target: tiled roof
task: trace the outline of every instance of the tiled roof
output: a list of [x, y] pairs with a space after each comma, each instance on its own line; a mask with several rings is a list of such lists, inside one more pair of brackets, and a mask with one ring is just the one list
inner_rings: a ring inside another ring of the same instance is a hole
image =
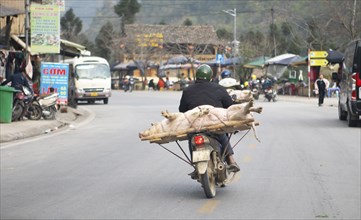
[[135, 39], [137, 35], [148, 34], [163, 34], [163, 43], [193, 44], [210, 44], [217, 45], [222, 43], [217, 36], [213, 26], [191, 26], [169, 25], [156, 25], [134, 24], [125, 25], [126, 39]]

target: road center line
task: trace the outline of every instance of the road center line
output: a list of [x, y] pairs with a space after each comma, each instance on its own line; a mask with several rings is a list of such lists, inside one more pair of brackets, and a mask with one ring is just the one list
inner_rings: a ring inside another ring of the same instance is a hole
[[218, 201], [214, 199], [210, 199], [212, 200], [208, 200], [203, 206], [198, 209], [198, 212], [201, 213], [212, 213], [218, 205], [219, 201]]

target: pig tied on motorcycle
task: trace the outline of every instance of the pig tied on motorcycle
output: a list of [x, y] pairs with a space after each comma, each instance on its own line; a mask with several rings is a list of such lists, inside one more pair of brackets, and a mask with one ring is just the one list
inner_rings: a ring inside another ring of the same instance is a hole
[[187, 136], [189, 133], [202, 132], [208, 132], [220, 134], [231, 133], [237, 131], [253, 129], [256, 139], [258, 140], [255, 129], [255, 126], [260, 124], [254, 120], [253, 112], [260, 113], [262, 112], [262, 107], [255, 107], [253, 99], [239, 104], [235, 104], [226, 109], [214, 107], [209, 105], [203, 105], [195, 108], [184, 113], [177, 112], [175, 113], [170, 113], [167, 111], [160, 112], [164, 118], [161, 122], [153, 123], [149, 129], [139, 133], [139, 138], [143, 141], [150, 141], [150, 143], [155, 143], [162, 144], [180, 140], [187, 140]]

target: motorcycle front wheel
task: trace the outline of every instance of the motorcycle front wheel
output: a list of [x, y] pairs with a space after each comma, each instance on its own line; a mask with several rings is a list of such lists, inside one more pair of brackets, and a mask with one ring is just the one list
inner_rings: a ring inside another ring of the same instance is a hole
[[50, 112], [48, 113], [50, 114], [44, 115], [46, 114], [43, 114], [43, 118], [46, 120], [51, 120], [55, 119], [56, 110], [55, 106], [49, 106], [51, 107], [46, 107], [45, 110]]
[[28, 112], [30, 121], [31, 120], [37, 120], [41, 119], [42, 115], [42, 109], [40, 105], [36, 104], [33, 103], [31, 107], [29, 107]]
[[22, 102], [16, 101], [15, 100], [14, 106], [12, 112], [12, 121], [16, 121], [19, 120], [19, 119], [21, 116], [24, 110], [24, 104]]
[[209, 160], [208, 165], [207, 171], [205, 173], [200, 175], [200, 180], [206, 196], [208, 198], [214, 198], [216, 194], [216, 184], [215, 177], [212, 171], [213, 169], [213, 164], [211, 160]]

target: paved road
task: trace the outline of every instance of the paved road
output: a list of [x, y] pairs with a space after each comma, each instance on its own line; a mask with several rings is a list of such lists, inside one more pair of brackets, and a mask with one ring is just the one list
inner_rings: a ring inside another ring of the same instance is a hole
[[[360, 219], [360, 128], [348, 128], [346, 123], [337, 120], [337, 108], [328, 106], [320, 108], [317, 103], [280, 101], [275, 103], [259, 100], [256, 105], [264, 107], [264, 113], [254, 116], [262, 124], [256, 129], [261, 142], [257, 142], [250, 132], [235, 149], [235, 156], [241, 167], [241, 171], [234, 181], [226, 187], [217, 190], [216, 199], [206, 199], [199, 183], [191, 180], [186, 174], [193, 170], [189, 166], [155, 144], [140, 141], [137, 135], [139, 131], [147, 129], [151, 123], [162, 119], [160, 115], [161, 110], [177, 111], [180, 93], [172, 92], [115, 92], [109, 104], [81, 105], [95, 112], [95, 118], [87, 124], [47, 137], [10, 144], [1, 151], [1, 218], [36, 219], [211, 219]], [[244, 133], [238, 133], [232, 143], [236, 142]], [[169, 149], [179, 152], [175, 145], [170, 145]]]

